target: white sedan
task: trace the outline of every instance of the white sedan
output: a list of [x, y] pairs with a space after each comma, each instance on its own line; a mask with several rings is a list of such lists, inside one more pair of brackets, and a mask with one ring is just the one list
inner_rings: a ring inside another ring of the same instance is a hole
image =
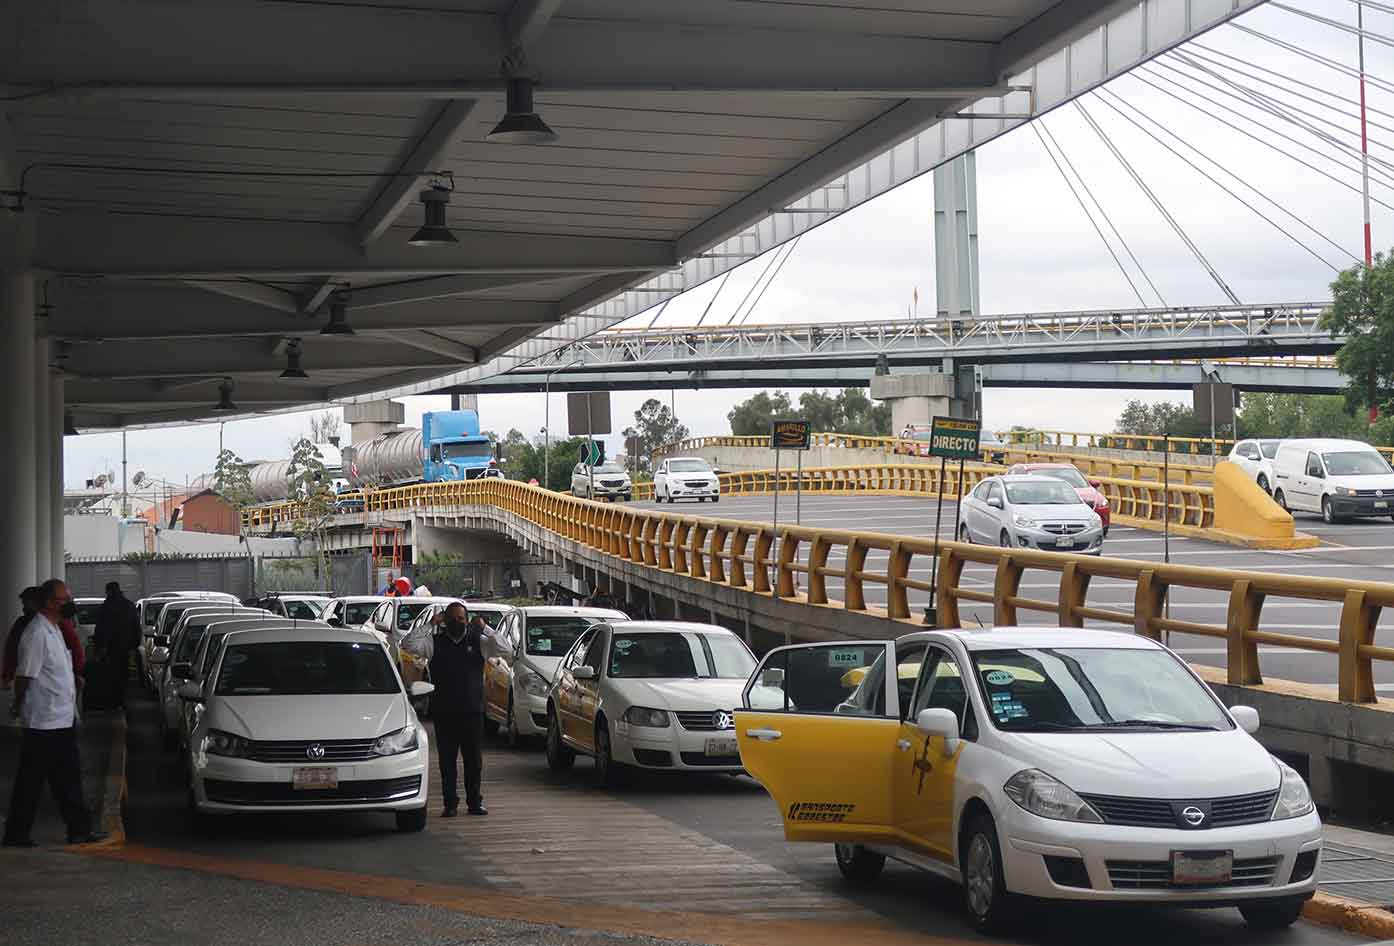
[[[1018, 899], [1238, 907], [1249, 925], [1268, 930], [1292, 924], [1316, 888], [1323, 830], [1305, 782], [1253, 738], [1259, 715], [1250, 707], [1225, 707], [1187, 665], [1157, 642], [1128, 633], [1037, 627], [915, 632], [893, 641], [791, 646], [772, 650], [754, 675], [736, 722], [742, 762], [778, 803], [788, 840], [834, 844], [837, 865], [849, 879], [864, 883], [878, 876], [888, 856], [961, 883], [970, 920], [982, 931], [999, 931], [1019, 916]], [[783, 708], [768, 695], [778, 685], [789, 699]]]
[[737, 747], [733, 712], [756, 662], [743, 640], [727, 629], [708, 624], [658, 621], [598, 625], [579, 637], [562, 662], [548, 697], [546, 755], [552, 771], [566, 771], [579, 753], [593, 757], [600, 782], [614, 785], [632, 768], [737, 773], [744, 771]]
[[654, 498], [657, 503], [667, 502], [673, 503], [680, 499], [694, 499], [698, 502], [706, 501], [719, 502], [720, 494], [720, 482], [717, 474], [706, 460], [699, 457], [678, 457], [662, 461], [654, 474]]
[[299, 627], [236, 631], [227, 635], [212, 671], [202, 683], [189, 682], [179, 689], [182, 699], [202, 701], [205, 706], [190, 740], [191, 802], [196, 817], [254, 812], [384, 811], [394, 813], [399, 831], [419, 831], [425, 827], [430, 764], [426, 732], [411, 707], [411, 698], [430, 694], [431, 684], [418, 682], [407, 692], [380, 639], [368, 630]]
[[1236, 442], [1226, 459], [1240, 467], [1266, 492], [1272, 494], [1275, 483], [1274, 463], [1279, 447], [1282, 443], [1282, 439], [1249, 439]]

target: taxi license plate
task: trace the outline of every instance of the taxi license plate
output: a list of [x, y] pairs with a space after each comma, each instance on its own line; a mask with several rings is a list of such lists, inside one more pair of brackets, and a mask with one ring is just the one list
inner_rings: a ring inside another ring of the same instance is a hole
[[316, 790], [335, 789], [338, 785], [338, 770], [334, 767], [316, 767], [312, 768], [297, 768], [293, 770], [292, 786], [294, 790]]
[[738, 741], [734, 738], [708, 738], [705, 743], [705, 755], [709, 757], [733, 756], [738, 755]]
[[1057, 539], [1055, 544], [1057, 548], [1073, 548], [1075, 545], [1075, 541], [1073, 537], [1061, 537]]
[[1205, 886], [1223, 885], [1230, 882], [1233, 868], [1233, 851], [1182, 852], [1172, 851], [1172, 883], [1178, 885]]
[[1377, 501], [1372, 505], [1377, 509], [1388, 509], [1388, 501]]

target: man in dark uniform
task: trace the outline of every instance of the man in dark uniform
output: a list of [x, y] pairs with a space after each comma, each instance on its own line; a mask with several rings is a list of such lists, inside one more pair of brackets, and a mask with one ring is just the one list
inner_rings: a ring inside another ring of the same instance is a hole
[[430, 709], [435, 728], [444, 803], [443, 817], [455, 817], [459, 803], [456, 756], [463, 756], [466, 804], [469, 815], [486, 816], [481, 793], [483, 725], [483, 674], [485, 663], [483, 648], [483, 620], [477, 616], [470, 622], [464, 604], [454, 603], [446, 608], [441, 628], [430, 639], [431, 653], [428, 660], [430, 679], [435, 688], [430, 697]]
[[105, 599], [99, 610], [94, 631], [94, 644], [100, 655], [106, 702], [116, 707], [124, 707], [125, 693], [128, 684], [130, 653], [140, 642], [141, 632], [135, 606], [123, 593], [118, 582], [107, 582]]

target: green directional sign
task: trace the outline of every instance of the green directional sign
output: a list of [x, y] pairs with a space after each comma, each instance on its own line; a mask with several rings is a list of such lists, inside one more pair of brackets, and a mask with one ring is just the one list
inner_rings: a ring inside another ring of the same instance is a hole
[[930, 446], [930, 455], [942, 458], [969, 460], [979, 458], [980, 422], [975, 419], [965, 419], [936, 416], [932, 418]]
[[580, 462], [588, 466], [597, 466], [605, 462], [605, 447], [603, 441], [591, 439], [588, 443], [583, 444], [580, 451]]

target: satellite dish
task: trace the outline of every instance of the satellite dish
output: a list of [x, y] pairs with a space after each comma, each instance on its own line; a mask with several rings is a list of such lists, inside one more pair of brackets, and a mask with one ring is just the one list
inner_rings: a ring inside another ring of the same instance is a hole
[[138, 487], [146, 481], [146, 475], [144, 471], [137, 471], [132, 478], [132, 484]]
[[104, 474], [99, 474], [94, 480], [94, 485], [98, 488], [105, 486], [107, 482], [107, 476]]

